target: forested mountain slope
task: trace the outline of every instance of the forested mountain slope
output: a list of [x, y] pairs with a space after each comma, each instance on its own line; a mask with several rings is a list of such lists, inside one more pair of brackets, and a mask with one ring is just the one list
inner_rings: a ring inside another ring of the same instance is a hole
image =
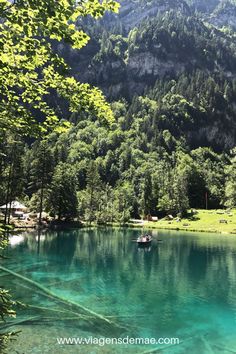
[[[71, 122], [71, 128], [63, 134], [52, 133], [45, 142], [36, 141], [30, 146], [18, 145], [18, 154], [14, 162], [17, 167], [18, 189], [13, 189], [12, 196], [24, 198], [34, 211], [42, 207], [53, 215], [65, 218], [78, 217], [89, 221], [106, 222], [111, 221], [126, 222], [132, 217], [170, 213], [184, 215], [189, 207], [204, 208], [207, 194], [209, 208], [236, 207], [236, 33], [233, 28], [235, 1], [165, 0], [150, 1], [146, 0], [129, 1], [123, 0], [119, 15], [108, 15], [97, 23], [89, 18], [77, 24], [79, 28], [83, 28], [91, 37], [89, 44], [80, 51], [75, 51], [63, 42], [53, 42], [54, 50], [62, 56], [71, 67], [71, 72], [78, 80], [95, 85], [102, 89], [111, 104], [115, 119], [110, 126], [103, 125], [96, 115], [88, 112], [69, 113], [66, 104], [55, 95], [48, 96], [61, 116]], [[0, 199], [4, 201], [4, 193], [8, 174], [0, 190]], [[12, 149], [10, 141], [8, 146], [3, 148], [3, 155]], [[39, 201], [43, 193], [44, 200]]]
[[[110, 101], [114, 101], [125, 98], [130, 105], [135, 96], [147, 96], [153, 98], [153, 89], [155, 93], [154, 99], [159, 103], [156, 115], [160, 115], [164, 107], [166, 120], [165, 124], [175, 137], [184, 136], [191, 147], [210, 146], [218, 150], [229, 149], [235, 146], [236, 126], [236, 98], [235, 94], [236, 80], [236, 34], [232, 29], [218, 28], [205, 20], [221, 21], [222, 17], [216, 17], [227, 7], [236, 8], [235, 4], [231, 1], [212, 1], [207, 3], [200, 1], [177, 1], [169, 0], [147, 1], [141, 1], [122, 1], [120, 15], [109, 15], [98, 24], [89, 20], [81, 25], [87, 29], [91, 35], [92, 39], [86, 48], [77, 53], [61, 43], [57, 49], [71, 65], [73, 74], [80, 80], [96, 85], [102, 89]], [[166, 104], [172, 92], [178, 95], [174, 105]], [[179, 120], [173, 119], [172, 112], [177, 109]], [[180, 102], [188, 102], [183, 106]]]

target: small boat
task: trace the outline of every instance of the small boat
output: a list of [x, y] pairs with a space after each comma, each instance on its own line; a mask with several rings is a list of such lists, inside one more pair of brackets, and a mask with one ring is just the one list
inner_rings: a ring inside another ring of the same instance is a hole
[[142, 245], [142, 246], [146, 245], [150, 245], [152, 241], [152, 237], [149, 235], [142, 235], [137, 239], [136, 243], [137, 241], [138, 245]]

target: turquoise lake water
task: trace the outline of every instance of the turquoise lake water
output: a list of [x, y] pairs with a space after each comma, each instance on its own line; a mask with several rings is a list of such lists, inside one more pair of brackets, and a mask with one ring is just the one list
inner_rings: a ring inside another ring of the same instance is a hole
[[[10, 238], [10, 245], [6, 253], [9, 258], [1, 262], [2, 266], [34, 281], [58, 296], [82, 305], [106, 317], [122, 329], [118, 331], [111, 326], [104, 326], [91, 318], [77, 319], [76, 309], [69, 308], [68, 304], [58, 301], [33, 284], [0, 270], [1, 285], [12, 290], [14, 298], [31, 306], [17, 309], [18, 315], [11, 330], [22, 330], [17, 339], [10, 345], [9, 353], [27, 354], [32, 353], [142, 353], [154, 351], [162, 353], [187, 353], [195, 354], [236, 352], [236, 237], [228, 235], [152, 231], [153, 241], [151, 247], [139, 248], [133, 240], [139, 236], [140, 230], [127, 229], [123, 230], [101, 228], [89, 230], [85, 229], [55, 232], [47, 231], [39, 236], [33, 233], [26, 233]], [[60, 337], [91, 337], [110, 337], [179, 338], [180, 345], [107, 345], [103, 346], [89, 345], [59, 345], [56, 339]]]

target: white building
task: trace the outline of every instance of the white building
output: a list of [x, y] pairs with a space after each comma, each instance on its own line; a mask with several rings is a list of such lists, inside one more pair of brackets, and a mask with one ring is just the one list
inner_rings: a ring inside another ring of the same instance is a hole
[[4, 213], [6, 210], [7, 209], [11, 211], [11, 215], [14, 217], [20, 217], [24, 215], [27, 211], [27, 207], [23, 204], [17, 201], [11, 201], [13, 202], [0, 206], [0, 210]]

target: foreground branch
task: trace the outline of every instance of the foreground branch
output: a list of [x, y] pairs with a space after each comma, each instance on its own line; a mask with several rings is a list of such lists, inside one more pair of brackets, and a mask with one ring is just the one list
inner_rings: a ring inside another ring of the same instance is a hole
[[106, 327], [111, 328], [117, 331], [122, 332], [127, 331], [127, 328], [110, 320], [102, 315], [95, 312], [79, 304], [69, 300], [63, 298], [55, 294], [40, 284], [34, 281], [6, 268], [2, 266], [0, 266], [0, 270], [1, 270], [12, 275], [17, 278], [20, 279], [38, 289], [41, 293], [43, 295], [57, 302], [62, 304], [67, 307], [71, 310], [74, 310], [79, 316], [79, 312], [86, 315], [90, 315], [97, 324], [99, 326], [98, 329], [102, 329], [101, 328], [102, 325]]

